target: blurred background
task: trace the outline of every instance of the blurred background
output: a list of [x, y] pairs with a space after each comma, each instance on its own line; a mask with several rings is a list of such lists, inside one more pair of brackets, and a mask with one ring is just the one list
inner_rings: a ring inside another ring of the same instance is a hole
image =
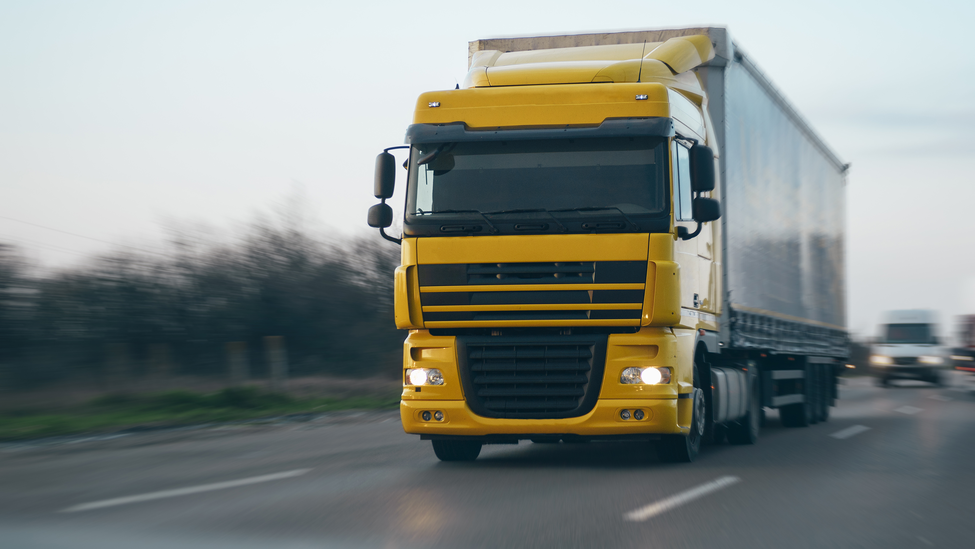
[[488, 10], [438, 4], [214, 1], [149, 3], [99, 0], [91, 2], [10, 1], [0, 4], [0, 389], [19, 395], [58, 390], [57, 401], [108, 393], [186, 388], [203, 391], [249, 381], [271, 384], [273, 364], [284, 363], [291, 378], [373, 378], [394, 395], [403, 335], [394, 329], [390, 304], [392, 273], [400, 251], [365, 226], [365, 211], [370, 206], [374, 157], [385, 147], [401, 144], [417, 96], [424, 91], [453, 88], [467, 73], [467, 41], [500, 36], [715, 24], [725, 26], [842, 159], [850, 163], [847, 212], [848, 325], [857, 344], [874, 337], [882, 310], [924, 308], [941, 311], [943, 336], [950, 336], [955, 316], [975, 312], [975, 256], [972, 252], [975, 157], [975, 105], [975, 62], [964, 44], [975, 5], [959, 1], [895, 7], [888, 2], [821, 2], [793, 6], [752, 2], [492, 2]]

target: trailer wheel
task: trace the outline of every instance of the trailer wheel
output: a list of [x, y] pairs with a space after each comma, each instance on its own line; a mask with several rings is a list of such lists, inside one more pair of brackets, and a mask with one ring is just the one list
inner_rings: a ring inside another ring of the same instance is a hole
[[824, 366], [821, 381], [821, 386], [820, 417], [820, 421], [825, 423], [829, 421], [832, 396], [832, 385], [833, 381], [831, 367], [827, 366]]
[[817, 381], [817, 377], [812, 373], [813, 369], [807, 367], [803, 385], [804, 402], [784, 406], [779, 409], [782, 422], [785, 427], [807, 427], [815, 422], [815, 399], [818, 392], [815, 389]]
[[757, 390], [757, 383], [752, 382], [749, 392], [749, 399], [748, 410], [745, 416], [736, 423], [728, 424], [727, 431], [728, 440], [733, 444], [755, 444], [759, 436], [762, 420], [762, 408], [760, 402], [760, 397]]
[[468, 441], [444, 440], [433, 440], [432, 445], [436, 456], [442, 461], [472, 461], [477, 458], [481, 450], [482, 445], [480, 442]]
[[670, 435], [663, 437], [658, 446], [658, 452], [662, 460], [669, 462], [691, 462], [697, 457], [705, 431], [705, 419], [706, 407], [702, 389], [695, 387], [693, 392], [692, 419], [689, 435]]

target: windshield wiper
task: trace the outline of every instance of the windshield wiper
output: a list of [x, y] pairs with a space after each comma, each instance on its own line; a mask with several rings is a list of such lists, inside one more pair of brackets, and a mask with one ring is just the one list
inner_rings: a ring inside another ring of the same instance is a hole
[[543, 208], [525, 209], [501, 210], [485, 213], [490, 214], [501, 214], [524, 213], [545, 213], [556, 223], [563, 232], [568, 232], [568, 230], [549, 210]]
[[606, 210], [615, 210], [634, 228], [640, 229], [638, 224], [634, 223], [619, 207], [611, 206], [606, 207], [589, 207], [571, 208], [555, 210], [550, 210], [554, 212], [582, 212]]
[[450, 209], [446, 210], [439, 210], [431, 212], [424, 212], [424, 214], [432, 214], [455, 213], [474, 213], [480, 215], [483, 220], [487, 223], [493, 233], [499, 233], [498, 229], [490, 221], [484, 213], [478, 210], [474, 209]]

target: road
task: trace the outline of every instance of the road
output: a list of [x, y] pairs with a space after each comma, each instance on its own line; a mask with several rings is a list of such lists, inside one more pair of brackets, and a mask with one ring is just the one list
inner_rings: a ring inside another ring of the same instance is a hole
[[305, 423], [199, 428], [55, 442], [0, 446], [0, 548], [284, 548], [709, 547], [735, 548], [906, 547], [975, 547], [975, 396], [956, 373], [950, 387], [934, 387], [911, 381], [883, 390], [864, 377], [846, 380], [829, 422], [799, 429], [784, 429], [772, 411], [756, 446], [708, 445], [694, 464], [661, 464], [646, 443], [534, 444], [487, 446], [474, 463], [439, 463], [428, 444], [403, 433], [396, 412], [327, 415]]

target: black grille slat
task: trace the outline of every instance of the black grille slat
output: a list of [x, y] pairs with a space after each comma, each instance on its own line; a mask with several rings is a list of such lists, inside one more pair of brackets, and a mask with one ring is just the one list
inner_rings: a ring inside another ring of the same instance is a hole
[[595, 264], [591, 262], [580, 262], [578, 263], [509, 263], [487, 264], [472, 264], [467, 266], [467, 284], [513, 284], [540, 283], [549, 284], [572, 283], [594, 283]]
[[[572, 410], [578, 407], [578, 399], [572, 399], [564, 400], [550, 399], [544, 402], [510, 401], [511, 408], [519, 411], [520, 413], [540, 411], [549, 411], [553, 410], [563, 412]], [[487, 408], [493, 411], [502, 413], [509, 407], [509, 400], [502, 400], [486, 399], [485, 402]]]
[[584, 384], [588, 381], [588, 377], [584, 375], [570, 375], [561, 374], [557, 375], [547, 375], [537, 376], [524, 375], [512, 376], [496, 376], [488, 375], [475, 377], [473, 382], [477, 385], [512, 384]]
[[458, 337], [462, 378], [472, 409], [480, 415], [488, 417], [523, 418], [551, 418], [576, 417], [589, 411], [597, 398], [602, 374], [606, 336], [567, 336], [547, 336], [543, 339], [529, 336], [496, 337], [470, 336]]
[[568, 274], [579, 275], [595, 273], [594, 263], [565, 264], [523, 263], [521, 264], [506, 264], [470, 265], [467, 269], [468, 276], [475, 275], [482, 275], [494, 276], [498, 275], [539, 274], [545, 275]]
[[529, 347], [490, 348], [486, 348], [478, 351], [472, 351], [470, 355], [472, 359], [519, 359], [542, 358], [575, 358], [588, 359], [592, 358], [592, 353], [590, 349], [564, 348], [545, 348]]
[[582, 387], [567, 387], [563, 388], [559, 387], [546, 387], [536, 388], [532, 387], [524, 388], [519, 388], [484, 388], [477, 391], [478, 396], [487, 397], [533, 397], [534, 401], [539, 397], [580, 397], [586, 393]]
[[587, 372], [591, 369], [589, 365], [579, 365], [578, 363], [562, 362], [528, 361], [519, 360], [516, 364], [502, 363], [485, 363], [470, 367], [471, 372], [504, 372], [511, 371], [513, 368], [520, 372], [538, 371], [543, 370], [549, 372], [555, 372], [572, 371]]

